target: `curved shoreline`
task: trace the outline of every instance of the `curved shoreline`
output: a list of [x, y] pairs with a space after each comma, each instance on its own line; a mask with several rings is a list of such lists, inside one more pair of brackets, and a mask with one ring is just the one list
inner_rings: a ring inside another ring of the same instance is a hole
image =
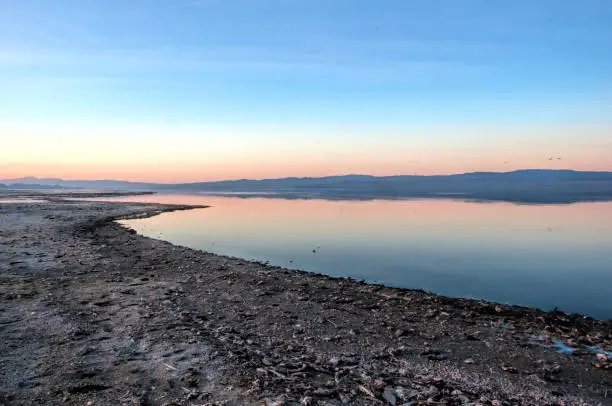
[[[538, 306], [537, 303], [529, 303], [519, 300], [520, 296], [513, 298], [516, 300], [499, 301], [494, 297], [489, 296], [488, 298], [477, 295], [467, 295], [448, 293], [440, 293], [436, 290], [429, 290], [420, 288], [418, 284], [414, 287], [402, 280], [403, 283], [390, 283], [372, 279], [372, 275], [367, 272], [360, 269], [360, 274], [369, 274], [371, 278], [363, 277], [356, 278], [354, 269], [353, 276], [349, 274], [342, 275], [335, 272], [333, 268], [321, 269], [317, 271], [312, 271], [304, 264], [308, 259], [300, 258], [301, 267], [295, 267], [294, 259], [296, 254], [295, 252], [291, 252], [282, 257], [285, 261], [279, 260], [280, 256], [277, 251], [269, 251], [263, 254], [259, 252], [259, 258], [255, 259], [247, 255], [234, 253], [236, 246], [226, 245], [224, 248], [225, 253], [221, 253], [217, 250], [206, 251], [206, 247], [200, 247], [200, 240], [187, 240], [186, 247], [198, 251], [208, 252], [222, 257], [242, 260], [268, 266], [280, 270], [298, 271], [316, 275], [330, 276], [333, 279], [363, 281], [370, 285], [379, 285], [384, 287], [410, 291], [416, 291], [438, 296], [444, 297], [448, 299], [469, 299], [479, 302], [486, 302], [519, 309], [547, 312], [555, 311], [571, 315], [587, 317], [591, 317], [597, 320], [606, 321], [612, 321], [611, 314], [608, 307], [596, 308], [590, 313], [582, 305], [582, 312], [580, 306], [575, 306], [571, 312], [572, 308], [568, 303], [564, 301], [566, 308], [557, 302], [546, 303], [546, 305]], [[171, 243], [176, 244], [170, 239], [164, 239], [157, 234], [154, 235], [145, 231], [142, 235], [152, 238], [160, 238]], [[127, 219], [117, 219], [120, 220], [144, 219], [156, 216], [159, 213], [153, 213], [150, 215], [145, 215]], [[218, 237], [209, 235], [207, 241], [209, 243]], [[335, 264], [337, 269], [341, 269], [344, 264], [340, 262]], [[276, 261], [268, 260], [270, 252], [275, 257]], [[164, 222], [161, 222], [161, 228], [157, 230], [163, 232]], [[135, 231], [138, 232], [139, 228], [137, 224], [134, 224]], [[384, 260], [379, 262], [385, 267]], [[414, 270], [408, 268], [405, 270], [414, 272]], [[317, 243], [325, 245], [325, 241]], [[287, 266], [287, 259], [292, 258], [289, 262]], [[376, 265], [369, 267], [374, 270]], [[180, 235], [178, 239], [185, 240]], [[500, 289], [494, 287], [495, 292]], [[160, 227], [159, 223], [154, 227]], [[566, 289], [572, 289], [569, 285]], [[131, 227], [127, 223], [126, 227]], [[193, 241], [197, 241], [194, 245]]]
[[18, 204], [0, 208], [4, 229], [0, 231], [0, 242], [11, 249], [0, 252], [0, 399], [12, 404], [25, 404], [43, 400], [52, 403], [85, 404], [89, 401], [115, 404], [125, 393], [148, 404], [162, 404], [171, 400], [183, 404], [227, 401], [231, 404], [300, 404], [346, 401], [350, 404], [394, 404], [432, 400], [436, 402], [498, 404], [606, 404], [611, 400], [605, 390], [612, 386], [611, 371], [593, 353], [577, 352], [572, 358], [554, 351], [562, 343], [600, 346], [604, 351], [612, 351], [612, 322], [469, 299], [449, 298], [420, 291], [365, 284], [353, 280], [284, 269], [194, 250], [131, 233], [113, 220], [134, 216], [154, 215], [193, 206], [122, 203], [57, 201], [46, 204]]

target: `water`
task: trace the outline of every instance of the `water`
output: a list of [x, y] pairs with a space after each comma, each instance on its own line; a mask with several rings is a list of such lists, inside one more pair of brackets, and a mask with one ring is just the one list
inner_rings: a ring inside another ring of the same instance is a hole
[[0, 196], [0, 204], [16, 204], [21, 203], [21, 204], [42, 203], [49, 203], [45, 200], [40, 199], [20, 198], [13, 199], [9, 198], [1, 198]]
[[508, 203], [485, 203], [454, 200], [395, 200], [355, 201], [289, 200], [266, 198], [244, 198], [189, 195], [154, 195], [130, 197], [122, 200], [188, 204], [209, 204], [211, 208], [162, 214], [156, 217], [123, 222], [142, 234], [189, 247], [226, 255], [271, 262], [276, 265], [339, 276], [348, 276], [393, 286], [423, 289], [450, 296], [480, 298], [501, 302], [584, 313], [597, 318], [612, 318], [612, 203], [583, 203], [568, 205], [519, 205]]

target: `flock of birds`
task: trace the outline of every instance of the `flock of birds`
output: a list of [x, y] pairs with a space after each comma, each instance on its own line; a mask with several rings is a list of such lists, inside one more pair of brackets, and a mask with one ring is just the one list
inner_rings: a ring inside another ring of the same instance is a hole
[[[558, 161], [562, 160], [562, 157], [558, 157], [552, 156], [548, 158], [548, 161], [558, 160]], [[504, 164], [509, 164], [509, 161], [504, 161]]]

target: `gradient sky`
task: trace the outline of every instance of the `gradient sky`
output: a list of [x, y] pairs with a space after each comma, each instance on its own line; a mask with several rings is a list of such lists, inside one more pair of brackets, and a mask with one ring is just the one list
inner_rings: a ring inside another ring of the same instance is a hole
[[612, 170], [612, 2], [608, 0], [385, 0], [0, 0], [0, 179], [27, 175], [72, 178], [116, 178], [163, 182], [293, 176], [317, 176], [346, 173], [395, 174], [424, 174], [526, 168], [557, 168]]

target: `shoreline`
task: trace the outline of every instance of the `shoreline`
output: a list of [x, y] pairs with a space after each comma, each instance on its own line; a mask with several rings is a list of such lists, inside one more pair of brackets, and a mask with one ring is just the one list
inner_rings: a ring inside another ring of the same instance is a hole
[[246, 262], [264, 267], [267, 269], [278, 271], [296, 272], [311, 277], [320, 277], [338, 282], [346, 281], [346, 282], [395, 290], [399, 292], [412, 293], [418, 293], [428, 295], [435, 296], [448, 301], [472, 301], [475, 305], [485, 303], [494, 306], [499, 306], [508, 309], [513, 309], [514, 312], [529, 312], [548, 313], [560, 315], [567, 317], [587, 319], [612, 324], [612, 318], [608, 319], [596, 318], [584, 313], [566, 311], [555, 306], [552, 310], [543, 309], [533, 306], [500, 302], [476, 297], [450, 296], [419, 288], [409, 288], [390, 285], [373, 281], [369, 281], [348, 276], [334, 276], [319, 272], [311, 271], [299, 268], [290, 268], [272, 264], [268, 261], [243, 258], [238, 256], [226, 255], [180, 245], [171, 242], [162, 238], [149, 237], [139, 233], [135, 230], [118, 222], [122, 220], [133, 220], [150, 218], [165, 213], [170, 213], [176, 211], [209, 208], [213, 206], [205, 205], [182, 205], [166, 204], [166, 206], [178, 206], [181, 208], [161, 210], [157, 212], [146, 212], [129, 216], [115, 218], [111, 217], [103, 220], [106, 222], [115, 222], [129, 233], [134, 233], [141, 237], [166, 242], [174, 246], [183, 248], [194, 251], [213, 255], [222, 259]]
[[[145, 216], [200, 207], [153, 204], [67, 201], [59, 199], [42, 204], [0, 204], [0, 241], [5, 248], [0, 253], [0, 327], [0, 403], [25, 404], [43, 401], [52, 404], [114, 404], [130, 399], [145, 404], [290, 404], [427, 404], [428, 399], [439, 404], [564, 405], [612, 404], [612, 372], [603, 355], [612, 350], [612, 321], [477, 300], [445, 297], [422, 291], [388, 287], [262, 264], [185, 248], [136, 234], [114, 221], [132, 216]], [[564, 344], [577, 349], [571, 357], [556, 350], [568, 351]]]

